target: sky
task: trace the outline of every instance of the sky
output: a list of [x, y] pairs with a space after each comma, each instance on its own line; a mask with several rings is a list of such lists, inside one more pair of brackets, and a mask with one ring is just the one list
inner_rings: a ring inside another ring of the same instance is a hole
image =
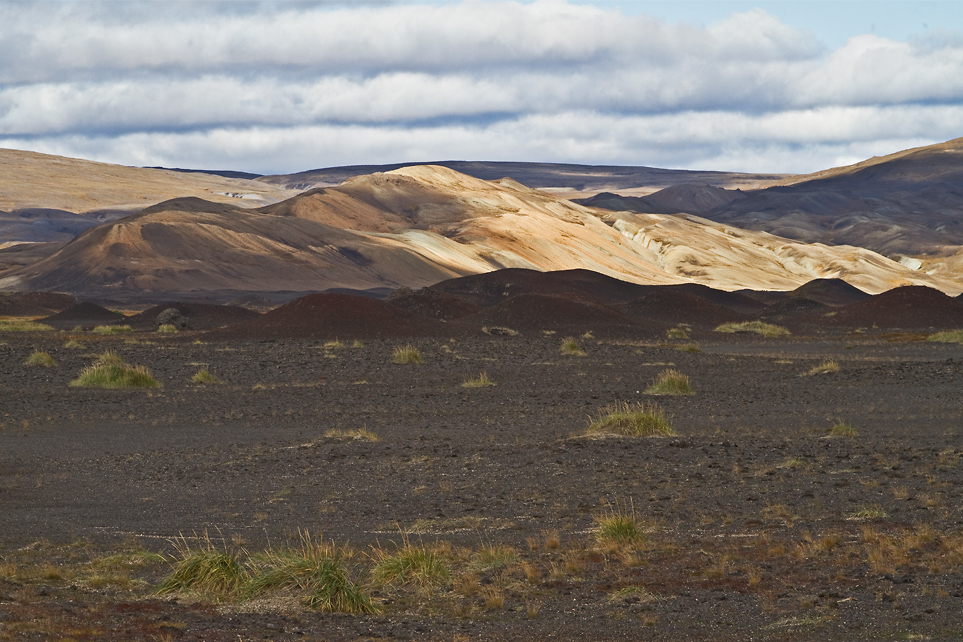
[[267, 174], [343, 165], [444, 160], [528, 161], [791, 173], [809, 172], [963, 136], [963, 0], [928, 2], [883, 1], [575, 0], [359, 1], [349, 2], [49, 1], [0, 1], [0, 146], [129, 165], [239, 170]]

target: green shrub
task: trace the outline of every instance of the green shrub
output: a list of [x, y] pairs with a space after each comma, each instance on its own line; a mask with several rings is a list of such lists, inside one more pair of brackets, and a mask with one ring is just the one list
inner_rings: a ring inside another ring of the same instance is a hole
[[143, 388], [160, 387], [160, 383], [152, 377], [149, 371], [144, 366], [131, 366], [127, 364], [118, 356], [111, 352], [104, 352], [94, 364], [84, 369], [77, 378], [68, 384], [74, 387], [115, 388]]
[[57, 362], [49, 353], [41, 351], [35, 351], [24, 361], [25, 365], [36, 365], [46, 367], [57, 367]]
[[728, 333], [745, 332], [750, 332], [759, 334], [765, 337], [774, 337], [785, 336], [790, 334], [789, 330], [780, 326], [759, 321], [747, 321], [749, 322], [729, 323], [723, 324], [715, 328], [716, 332]]
[[134, 332], [130, 325], [101, 325], [93, 328], [92, 332], [96, 334], [105, 335], [124, 334]]
[[655, 395], [691, 395], [695, 392], [692, 387], [688, 376], [682, 374], [675, 370], [667, 369], [659, 374], [653, 384], [646, 388], [645, 393]]
[[604, 545], [624, 546], [640, 544], [644, 538], [644, 534], [638, 525], [634, 513], [621, 510], [612, 510], [606, 514], [596, 518], [596, 524], [595, 537], [597, 542]]
[[238, 596], [248, 582], [249, 576], [237, 555], [217, 548], [206, 537], [198, 548], [192, 548], [184, 538], [176, 542], [177, 554], [173, 564], [174, 570], [160, 585], [155, 591], [159, 594], [166, 594], [184, 591], [192, 591], [220, 599], [232, 599]]
[[639, 437], [660, 436], [671, 436], [675, 433], [661, 409], [655, 406], [646, 406], [642, 403], [630, 404], [623, 402], [602, 409], [587, 429], [589, 434], [604, 434]]
[[473, 388], [493, 386], [498, 385], [488, 377], [487, 373], [483, 372], [476, 377], [468, 379], [463, 383], [462, 382], [461, 387], [468, 388]]
[[563, 340], [561, 347], [561, 352], [563, 355], [574, 356], [586, 356], [586, 354], [580, 347], [573, 337], [568, 337]]
[[394, 351], [392, 361], [397, 364], [419, 364], [423, 362], [420, 352], [415, 346], [409, 345], [397, 347]]

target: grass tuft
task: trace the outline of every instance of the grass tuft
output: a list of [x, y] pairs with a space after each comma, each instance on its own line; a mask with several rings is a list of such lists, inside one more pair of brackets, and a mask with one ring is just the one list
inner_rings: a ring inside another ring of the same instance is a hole
[[604, 546], [616, 548], [638, 545], [644, 540], [644, 532], [638, 526], [633, 510], [627, 511], [620, 509], [613, 509], [605, 514], [596, 518], [595, 538], [598, 543]]
[[15, 319], [0, 319], [0, 332], [26, 332], [49, 331], [54, 330], [51, 326], [25, 319]]
[[790, 334], [789, 330], [783, 327], [758, 321], [749, 321], [745, 322], [732, 322], [723, 324], [715, 328], [716, 332], [728, 333], [745, 332], [750, 332], [759, 334], [765, 337], [774, 337], [785, 336]]
[[372, 576], [375, 582], [381, 584], [416, 584], [425, 589], [448, 583], [451, 573], [448, 563], [436, 552], [423, 545], [413, 545], [406, 539], [402, 548], [392, 554], [377, 550], [379, 559], [372, 571]]
[[351, 440], [358, 441], [376, 442], [380, 441], [380, 437], [376, 434], [363, 428], [354, 430], [343, 430], [335, 429], [329, 430], [324, 433], [324, 438], [335, 439], [341, 441], [347, 441]]
[[947, 331], [936, 333], [927, 337], [926, 341], [945, 343], [963, 343], [963, 330], [954, 330], [950, 331]]
[[832, 437], [854, 437], [858, 436], [858, 430], [851, 424], [844, 421], [840, 421], [833, 425], [827, 432], [827, 436]]
[[806, 373], [808, 375], [812, 375], [835, 372], [839, 372], [839, 364], [834, 360], [828, 360], [816, 366]]
[[173, 564], [174, 570], [156, 589], [157, 594], [166, 594], [184, 591], [196, 592], [220, 599], [231, 599], [236, 598], [250, 578], [237, 554], [218, 549], [206, 535], [197, 548], [192, 547], [183, 536], [173, 542], [177, 552]]
[[96, 334], [105, 335], [125, 334], [134, 332], [130, 325], [101, 325], [93, 328], [92, 332]]
[[668, 339], [680, 339], [682, 340], [689, 339], [689, 335], [687, 329], [684, 327], [679, 326], [674, 328], [669, 329], [666, 334]]
[[574, 356], [586, 356], [586, 353], [580, 347], [573, 337], [566, 337], [561, 344], [561, 352], [563, 355]]
[[108, 351], [102, 354], [94, 364], [84, 369], [77, 378], [68, 384], [73, 387], [86, 387], [116, 389], [125, 388], [144, 388], [161, 387], [160, 383], [152, 377], [149, 371], [144, 366], [131, 366], [127, 364], [116, 354]]
[[49, 353], [41, 351], [32, 352], [25, 361], [25, 365], [36, 365], [51, 368], [57, 366], [57, 362]]
[[588, 433], [639, 437], [662, 436], [673, 436], [675, 433], [661, 409], [655, 406], [646, 406], [642, 403], [630, 404], [623, 402], [602, 409], [589, 426]]
[[221, 381], [206, 369], [201, 369], [191, 378], [191, 382], [197, 384], [212, 384], [221, 383]]
[[660, 373], [652, 385], [645, 389], [645, 394], [660, 395], [691, 395], [695, 392], [692, 387], [688, 376], [682, 374], [675, 370], [667, 369]]
[[423, 361], [420, 352], [416, 347], [409, 344], [396, 348], [393, 354], [392, 361], [397, 364], [421, 364]]
[[519, 332], [510, 328], [498, 326], [486, 326], [482, 328], [482, 333], [492, 336], [518, 336]]
[[498, 385], [488, 377], [487, 373], [483, 372], [476, 377], [468, 379], [463, 383], [462, 382], [461, 387], [468, 388], [475, 388], [493, 386]]
[[870, 506], [866, 506], [862, 507], [850, 514], [850, 518], [856, 520], [879, 519], [888, 517], [888, 514], [879, 505], [874, 505]]
[[178, 327], [174, 324], [162, 324], [158, 326], [156, 331], [159, 333], [178, 333]]

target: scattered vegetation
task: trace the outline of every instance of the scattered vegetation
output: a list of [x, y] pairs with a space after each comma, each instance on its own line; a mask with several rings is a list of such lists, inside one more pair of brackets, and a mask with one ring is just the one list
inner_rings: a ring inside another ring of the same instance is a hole
[[159, 325], [156, 331], [159, 333], [178, 333], [178, 327], [174, 324], [167, 323], [169, 324], [163, 324]]
[[832, 426], [827, 432], [827, 436], [832, 437], [854, 437], [858, 436], [858, 430], [851, 424], [844, 421], [839, 421]]
[[746, 322], [732, 322], [723, 324], [715, 328], [716, 332], [728, 333], [747, 332], [756, 333], [768, 338], [790, 335], [789, 330], [780, 326], [759, 321], [748, 321]]
[[573, 337], [566, 337], [561, 344], [561, 354], [569, 356], [586, 356], [586, 353], [580, 347]]
[[510, 328], [497, 326], [486, 326], [482, 328], [482, 333], [492, 336], [518, 336], [519, 332]]
[[466, 388], [475, 388], [493, 386], [498, 385], [491, 379], [490, 379], [486, 372], [482, 372], [476, 377], [468, 379], [460, 386]]
[[359, 441], [376, 442], [380, 441], [380, 437], [376, 434], [364, 428], [360, 429], [350, 430], [331, 429], [325, 432], [324, 437], [329, 439], [333, 439], [341, 441]]
[[57, 362], [49, 353], [42, 351], [35, 351], [29, 355], [25, 361], [25, 365], [36, 365], [51, 368], [57, 366]]
[[191, 377], [191, 382], [197, 384], [211, 384], [222, 383], [219, 379], [211, 373], [204, 367]]
[[877, 505], [871, 506], [864, 506], [851, 513], [850, 518], [857, 520], [880, 519], [888, 517], [888, 513]]
[[688, 330], [684, 327], [680, 326], [667, 330], [667, 339], [679, 339], [684, 340], [689, 338]]
[[420, 352], [415, 346], [409, 345], [397, 347], [394, 351], [392, 361], [397, 364], [421, 364], [423, 361]]
[[422, 544], [414, 545], [406, 537], [403, 546], [392, 554], [380, 549], [374, 550], [378, 561], [372, 571], [372, 578], [378, 584], [414, 584], [426, 589], [447, 583], [451, 576], [450, 566], [438, 552]]
[[92, 332], [96, 334], [105, 335], [111, 335], [133, 333], [133, 330], [130, 325], [101, 325], [93, 328]]
[[638, 403], [632, 405], [622, 402], [602, 409], [587, 429], [589, 434], [602, 434], [639, 437], [662, 436], [671, 436], [676, 434], [661, 409], [655, 406]]
[[933, 334], [929, 336], [926, 340], [931, 342], [950, 343], [963, 343], [963, 330], [953, 330], [951, 331], [946, 331]]
[[248, 582], [250, 578], [240, 559], [238, 554], [220, 549], [213, 544], [209, 537], [205, 534], [195, 548], [183, 536], [173, 541], [177, 553], [173, 562], [174, 571], [157, 587], [157, 594], [168, 594], [178, 592], [194, 592], [213, 599], [233, 599], [237, 597]]
[[814, 367], [805, 374], [812, 375], [835, 372], [839, 372], [839, 366], [837, 362], [833, 360], [827, 360], [822, 363]]
[[100, 356], [96, 362], [82, 371], [78, 377], [68, 384], [73, 387], [116, 388], [144, 388], [161, 387], [159, 383], [144, 366], [130, 366], [120, 357], [112, 352], [106, 352]]
[[691, 395], [695, 392], [692, 387], [688, 376], [681, 373], [675, 370], [667, 369], [660, 373], [649, 387], [645, 389], [645, 394], [658, 395]]
[[689, 343], [676, 346], [675, 345], [675, 349], [686, 352], [695, 353], [702, 353], [701, 348], [696, 344]]
[[51, 326], [25, 319], [14, 318], [10, 319], [0, 319], [0, 332], [27, 332], [50, 331], [54, 329]]
[[84, 344], [80, 341], [72, 339], [64, 342], [64, 348], [73, 349], [83, 348]]

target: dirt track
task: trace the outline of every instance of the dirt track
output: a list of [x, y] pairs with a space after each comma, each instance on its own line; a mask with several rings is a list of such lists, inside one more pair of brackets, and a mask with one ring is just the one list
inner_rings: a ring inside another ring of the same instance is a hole
[[[97, 590], [60, 581], [0, 582], [0, 639], [25, 629], [26, 617], [67, 625], [66, 603], [118, 630], [142, 617], [149, 622], [125, 639], [156, 639], [160, 632], [180, 640], [295, 639], [615, 639], [857, 639], [921, 634], [937, 640], [963, 636], [963, 552], [951, 548], [963, 525], [963, 434], [963, 346], [896, 342], [856, 335], [820, 340], [698, 336], [703, 352], [582, 338], [585, 357], [562, 357], [559, 338], [415, 339], [425, 364], [392, 365], [391, 352], [401, 341], [366, 341], [362, 347], [326, 347], [322, 341], [246, 341], [193, 343], [183, 337], [85, 338], [83, 348], [65, 348], [63, 334], [4, 335], [0, 443], [0, 555], [19, 560], [17, 550], [43, 538], [53, 547], [83, 538], [101, 552], [138, 540], [148, 550], [169, 550], [170, 537], [210, 529], [255, 550], [304, 528], [359, 549], [399, 540], [399, 527], [423, 541], [447, 540], [458, 546], [511, 545], [543, 572], [540, 579], [507, 584], [504, 609], [450, 609], [451, 585], [429, 599], [381, 592], [388, 608], [382, 616], [324, 615], [298, 609], [253, 616], [184, 602], [149, 600], [116, 588]], [[657, 402], [671, 417], [679, 436], [659, 439], [593, 439], [582, 436], [590, 415], [613, 401]], [[82, 390], [66, 385], [96, 354], [110, 349], [151, 370], [165, 387], [152, 391]], [[650, 532], [642, 557], [629, 564], [595, 548], [591, 532], [607, 504], [631, 507]], [[891, 566], [870, 564], [873, 533], [897, 536], [922, 524], [938, 535]], [[697, 395], [654, 398], [641, 393], [656, 374], [669, 366], [691, 376]], [[324, 438], [326, 430], [363, 428], [381, 437], [374, 443]], [[33, 349], [46, 349], [61, 363], [53, 369], [20, 365]], [[828, 427], [842, 419], [858, 427], [858, 437], [824, 439]], [[614, 590], [642, 584], [656, 599], [612, 599]], [[499, 385], [469, 390], [459, 384], [484, 370]], [[188, 382], [202, 365], [226, 383], [203, 386]], [[554, 529], [561, 533], [559, 551], [530, 544]], [[840, 363], [839, 373], [805, 374], [828, 357]], [[576, 556], [571, 572], [548, 570]], [[534, 618], [525, 614], [530, 603], [541, 606]], [[180, 623], [161, 631], [160, 620]], [[825, 551], [815, 542], [837, 541]], [[86, 639], [112, 639], [92, 632]]]

